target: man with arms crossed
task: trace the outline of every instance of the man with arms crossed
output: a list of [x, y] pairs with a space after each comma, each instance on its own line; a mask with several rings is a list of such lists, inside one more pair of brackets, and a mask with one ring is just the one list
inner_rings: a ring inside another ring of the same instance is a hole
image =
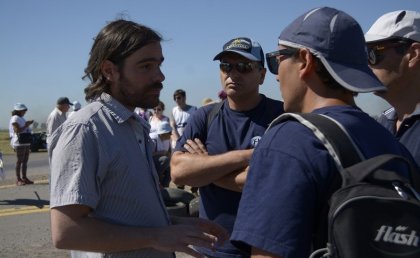
[[[282, 102], [268, 98], [259, 92], [260, 85], [264, 83], [265, 73], [263, 52], [259, 43], [248, 38], [241, 37], [230, 40], [224, 46], [222, 52], [215, 56], [214, 60], [220, 60], [220, 77], [222, 86], [227, 95], [227, 99], [220, 103], [203, 106], [191, 116], [185, 130], [177, 145], [171, 160], [171, 175], [174, 183], [200, 187], [200, 195], [201, 201], [199, 209], [200, 217], [209, 219], [220, 224], [231, 232], [235, 220], [242, 189], [246, 176], [246, 169], [254, 148], [264, 133], [269, 123], [276, 117], [283, 112]], [[196, 248], [209, 257], [247, 257], [248, 253], [243, 253], [228, 243], [214, 251], [202, 248]], [[220, 108], [212, 121], [208, 124], [207, 118], [214, 108]]]
[[[337, 120], [347, 131], [366, 158], [386, 153], [400, 154], [410, 157], [408, 153], [389, 132], [372, 118], [357, 107], [354, 100], [354, 95], [360, 92], [365, 92], [385, 90], [368, 66], [363, 33], [358, 23], [350, 15], [332, 8], [325, 7], [312, 10], [301, 16], [284, 29], [279, 38], [277, 51], [268, 54], [268, 66], [279, 82], [286, 112], [298, 112], [323, 114]], [[327, 191], [332, 178], [338, 172], [335, 162], [323, 145], [309, 128], [293, 120], [288, 120], [272, 127], [264, 136], [254, 152], [231, 238], [232, 243], [241, 249], [251, 251], [253, 257], [277, 257], [296, 258], [309, 257], [314, 229], [314, 217], [319, 208], [316, 204], [323, 204], [327, 202]]]
[[226, 237], [226, 232], [217, 224], [197, 218], [169, 218], [160, 194], [158, 179], [153, 163], [151, 142], [148, 123], [134, 112], [135, 107], [151, 108], [157, 105], [164, 77], [160, 69], [163, 59], [160, 36], [148, 27], [124, 20], [117, 20], [105, 26], [97, 36], [93, 45], [85, 75], [92, 82], [85, 90], [86, 98], [90, 103], [67, 120], [53, 135], [49, 151], [51, 162], [51, 226], [53, 243], [57, 248], [72, 249], [72, 257], [174, 257], [173, 251], [185, 252], [196, 257], [202, 257], [188, 245], [195, 245], [211, 248]]

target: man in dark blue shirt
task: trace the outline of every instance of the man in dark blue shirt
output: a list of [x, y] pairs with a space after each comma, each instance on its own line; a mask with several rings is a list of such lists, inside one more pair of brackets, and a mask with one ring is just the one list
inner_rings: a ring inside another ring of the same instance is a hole
[[369, 52], [369, 61], [371, 69], [388, 90], [384, 92], [375, 93], [389, 102], [393, 106], [381, 115], [378, 121], [396, 136], [407, 148], [411, 153], [420, 167], [420, 13], [415, 11], [403, 10], [383, 14], [371, 27], [365, 35], [365, 39], [367, 43]]
[[[348, 14], [332, 8], [325, 7], [312, 10], [302, 15], [284, 29], [279, 38], [277, 51], [267, 54], [268, 67], [280, 83], [285, 112], [298, 112], [323, 114], [336, 120], [345, 128], [366, 159], [380, 154], [391, 153], [410, 157], [408, 151], [384, 128], [372, 118], [357, 107], [353, 96], [358, 93], [385, 90], [368, 66], [363, 33], [359, 24]], [[293, 120], [287, 120], [272, 127], [264, 136], [255, 150], [251, 159], [247, 181], [244, 188], [230, 242], [242, 250], [250, 252], [253, 257], [278, 257], [295, 258], [310, 257], [312, 237], [315, 231], [315, 217], [319, 208], [316, 204], [323, 204], [327, 202], [329, 186], [334, 175], [339, 173], [334, 160], [322, 143], [309, 128]]]
[[[178, 142], [171, 160], [171, 176], [175, 184], [187, 185], [200, 187], [201, 202], [199, 211], [200, 217], [209, 219], [221, 225], [231, 232], [235, 220], [242, 189], [246, 178], [248, 164], [254, 149], [271, 121], [283, 112], [282, 102], [268, 98], [259, 93], [259, 86], [263, 84], [266, 72], [264, 65], [264, 56], [260, 44], [248, 38], [234, 38], [225, 44], [222, 52], [215, 56], [214, 60], [220, 60], [220, 75], [222, 86], [228, 98], [219, 103], [213, 104], [202, 107], [191, 116], [183, 134]], [[246, 257], [250, 255], [243, 253], [228, 243], [223, 246], [214, 250], [200, 248], [199, 251], [209, 257]], [[208, 116], [214, 109], [218, 111], [211, 122], [207, 121]]]

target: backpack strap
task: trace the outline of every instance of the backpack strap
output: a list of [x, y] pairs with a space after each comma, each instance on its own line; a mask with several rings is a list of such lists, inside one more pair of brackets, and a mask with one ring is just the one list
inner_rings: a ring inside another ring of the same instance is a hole
[[347, 132], [337, 121], [327, 116], [313, 113], [284, 113], [272, 121], [267, 130], [268, 130], [273, 126], [286, 120], [294, 119], [311, 130], [314, 134], [322, 143], [333, 158], [337, 166], [340, 173], [344, 173], [344, 168], [348, 167], [365, 159], [359, 149]]
[[[399, 155], [389, 154], [383, 154], [366, 160], [362, 163], [356, 164], [346, 169], [347, 174], [349, 175], [342, 179], [346, 181], [342, 185], [347, 185], [354, 184], [358, 182], [375, 180], [378, 181], [384, 180], [387, 181], [397, 181], [417, 187], [420, 183], [417, 170], [415, 165], [411, 161], [404, 157]], [[386, 164], [393, 161], [397, 161], [403, 164], [405, 164], [410, 172], [410, 178], [407, 178], [396, 173], [390, 171], [387, 173], [383, 173], [382, 174], [383, 170], [379, 169]]]
[[[353, 166], [355, 164], [365, 160], [357, 146], [349, 135], [345, 128], [338, 122], [332, 118], [327, 116], [313, 113], [284, 113], [278, 117], [270, 124], [269, 128], [280, 122], [292, 119], [301, 123], [313, 131], [315, 135], [324, 145], [332, 157], [334, 158], [343, 180], [342, 184], [345, 185], [361, 181], [368, 176], [368, 171], [373, 171], [392, 161], [397, 161], [405, 163], [410, 171], [410, 177], [411, 185], [420, 190], [420, 175], [418, 172], [418, 168], [413, 162], [402, 156], [390, 154], [385, 154], [374, 157], [364, 162], [363, 167], [365, 169], [360, 169], [359, 165]], [[395, 180], [405, 182], [405, 178], [395, 174]], [[384, 175], [390, 176], [391, 172]], [[348, 169], [343, 169], [351, 166], [352, 167]]]
[[211, 123], [214, 119], [221, 109], [221, 108], [223, 105], [224, 101], [220, 101], [220, 102], [214, 104], [213, 107], [209, 113], [207, 114], [206, 125], [207, 133]]

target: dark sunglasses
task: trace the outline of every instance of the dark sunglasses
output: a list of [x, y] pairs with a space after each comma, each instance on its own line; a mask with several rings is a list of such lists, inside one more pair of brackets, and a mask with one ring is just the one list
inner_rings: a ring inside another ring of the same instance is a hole
[[154, 108], [155, 111], [162, 111], [162, 109], [160, 108]]
[[392, 41], [379, 43], [375, 45], [369, 45], [367, 46], [368, 52], [368, 61], [370, 65], [376, 65], [381, 62], [384, 58], [384, 54], [380, 52], [382, 52], [386, 49], [393, 48], [397, 53], [402, 55], [406, 52], [413, 42], [414, 41], [406, 40], [399, 40], [395, 41]]
[[278, 74], [278, 70], [280, 61], [277, 57], [279, 56], [283, 56], [290, 57], [296, 54], [299, 50], [300, 49], [294, 48], [286, 48], [284, 49], [283, 49], [272, 52], [266, 54], [266, 59], [268, 68], [270, 72], [276, 75]]
[[240, 73], [244, 74], [249, 73], [254, 70], [254, 64], [250, 62], [249, 63], [239, 62], [241, 63], [232, 64], [225, 62], [221, 62], [220, 65], [220, 70], [225, 73], [230, 73], [234, 67], [239, 73]]

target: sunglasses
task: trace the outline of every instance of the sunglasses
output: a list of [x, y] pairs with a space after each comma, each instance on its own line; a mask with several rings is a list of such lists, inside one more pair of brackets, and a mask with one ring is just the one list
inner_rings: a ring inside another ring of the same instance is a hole
[[403, 54], [406, 52], [413, 42], [408, 40], [398, 40], [396, 41], [384, 42], [380, 44], [374, 45], [369, 45], [367, 46], [368, 54], [368, 61], [370, 65], [376, 65], [381, 62], [384, 58], [383, 50], [393, 48], [399, 54]]
[[220, 70], [225, 73], [230, 73], [234, 67], [239, 73], [243, 74], [250, 73], [255, 68], [253, 63], [249, 62], [250, 63], [239, 62], [241, 63], [232, 64], [225, 62], [221, 62], [220, 65]]
[[162, 109], [160, 108], [154, 108], [155, 111], [162, 111]]
[[283, 56], [290, 57], [296, 54], [299, 50], [300, 49], [292, 48], [287, 48], [283, 49], [272, 52], [266, 54], [266, 59], [268, 68], [270, 72], [276, 75], [278, 74], [278, 70], [280, 62], [280, 59], [276, 58], [279, 56]]

